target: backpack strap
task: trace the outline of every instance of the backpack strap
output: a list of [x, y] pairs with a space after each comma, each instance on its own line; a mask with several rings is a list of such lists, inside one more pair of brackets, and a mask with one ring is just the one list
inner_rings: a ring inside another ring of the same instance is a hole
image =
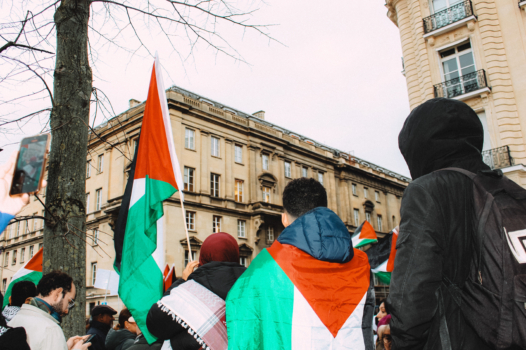
[[434, 171], [434, 172], [445, 171], [452, 171], [457, 172], [463, 174], [468, 177], [473, 181], [476, 176], [476, 174], [469, 171], [461, 168], [449, 167], [450, 168], [445, 168]]

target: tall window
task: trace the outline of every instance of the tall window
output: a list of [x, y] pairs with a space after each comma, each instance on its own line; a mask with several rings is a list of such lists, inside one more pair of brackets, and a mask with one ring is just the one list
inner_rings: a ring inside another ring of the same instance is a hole
[[93, 243], [94, 245], [98, 245], [99, 235], [99, 231], [98, 229], [94, 229], [92, 230], [93, 234]]
[[382, 217], [381, 215], [377, 215], [377, 227], [378, 231], [382, 231]]
[[7, 252], [6, 254], [5, 252], [4, 266], [6, 267], [8, 266], [9, 256], [9, 252]]
[[97, 191], [96, 189], [96, 211], [99, 211], [101, 208], [102, 193], [102, 189], [98, 189]]
[[211, 137], [211, 155], [217, 157], [221, 156], [220, 155], [220, 139], [215, 137]]
[[[186, 268], [186, 264], [187, 265], [189, 261], [188, 260], [188, 250], [186, 250], [185, 253], [185, 260], [184, 264]], [[196, 261], [197, 260], [196, 257], [196, 251], [192, 251], [192, 261]]]
[[479, 88], [471, 45], [469, 42], [441, 52], [440, 53], [442, 65], [443, 80], [451, 82], [447, 84], [447, 85], [444, 97], [451, 98], [466, 93], [477, 90]]
[[366, 212], [366, 219], [370, 224], [371, 222], [371, 214], [370, 212]]
[[20, 229], [21, 223], [19, 222], [21, 221], [17, 222], [16, 228], [16, 232], [15, 237], [18, 237], [20, 234]]
[[29, 222], [27, 219], [24, 223], [24, 235], [29, 233], [30, 229], [29, 231]]
[[271, 189], [268, 187], [264, 186], [263, 189], [263, 201], [266, 203], [270, 203], [270, 199]]
[[4, 278], [2, 282], [2, 291], [5, 295], [7, 284], [7, 278]]
[[98, 162], [97, 169], [98, 173], [102, 173], [103, 172], [104, 160], [104, 155], [102, 154], [98, 156]]
[[29, 259], [31, 259], [34, 255], [34, 245], [31, 245], [29, 248]]
[[219, 180], [220, 182], [220, 175], [211, 173], [211, 179], [210, 177], [211, 185], [210, 184], [211, 192], [211, 196], [215, 197], [219, 197], [220, 193]]
[[86, 178], [90, 178], [91, 174], [91, 160], [88, 160], [87, 163], [86, 174]]
[[87, 214], [91, 211], [89, 210], [90, 208], [90, 193], [86, 193], [86, 214]]
[[25, 257], [25, 248], [22, 248], [21, 250], [20, 259], [20, 263], [24, 263]]
[[308, 175], [308, 169], [306, 167], [302, 167], [302, 177], [307, 177]]
[[216, 233], [221, 232], [221, 225], [222, 217], [220, 216], [213, 216], [213, 233]]
[[[37, 231], [38, 229], [38, 220], [40, 219], [34, 218], [33, 221], [33, 227], [32, 231]], [[38, 214], [38, 212], [36, 212], [32, 214], [34, 215], [32, 216], [37, 216]]]
[[356, 184], [352, 184], [352, 194], [356, 196], [357, 196], [357, 186]]
[[365, 188], [364, 186], [364, 197], [367, 198], [368, 198], [368, 188]]
[[15, 265], [17, 261], [17, 250], [14, 250], [13, 252], [12, 261], [12, 265]]
[[195, 131], [191, 129], [186, 128], [185, 131], [185, 148], [193, 150], [195, 149]]
[[269, 156], [265, 154], [263, 154], [262, 157], [262, 164], [263, 170], [267, 170], [268, 172], [269, 168]]
[[193, 192], [194, 190], [194, 173], [195, 169], [187, 167], [184, 167], [184, 190], [190, 191]]
[[246, 238], [246, 221], [244, 220], [238, 220], [237, 229], [238, 233], [238, 237], [242, 238]]
[[358, 209], [354, 209], [353, 211], [354, 215], [354, 226], [358, 227], [359, 225], [360, 220], [359, 219], [359, 211]]
[[318, 173], [318, 180], [323, 186], [324, 182], [324, 178], [323, 173], [319, 172]]
[[375, 191], [375, 200], [376, 202], [380, 202], [380, 198], [379, 191]]
[[98, 263], [95, 262], [91, 263], [91, 285], [94, 286], [96, 281], [97, 269], [97, 264]]
[[240, 256], [240, 265], [246, 267], [247, 267], [247, 258], [245, 257]]
[[187, 211], [186, 214], [186, 221], [187, 229], [190, 230], [194, 231], [195, 229], [195, 221], [196, 213]]
[[39, 249], [43, 248], [43, 243], [39, 243], [38, 249], [41, 250]]
[[243, 149], [241, 145], [235, 145], [235, 162], [238, 163], [242, 163], [243, 161], [242, 153]]
[[268, 226], [267, 229], [267, 239], [269, 242], [273, 242], [274, 240], [274, 227], [270, 226]]
[[243, 202], [243, 197], [244, 181], [242, 180], [236, 179], [235, 182], [235, 201], [238, 202]]
[[284, 162], [284, 166], [285, 176], [289, 178], [291, 178], [291, 163], [289, 162]]

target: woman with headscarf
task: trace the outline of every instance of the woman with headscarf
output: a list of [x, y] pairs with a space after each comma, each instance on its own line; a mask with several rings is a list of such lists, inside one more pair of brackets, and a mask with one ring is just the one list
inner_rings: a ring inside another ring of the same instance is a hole
[[228, 233], [221, 232], [210, 235], [202, 244], [200, 252], [199, 262], [192, 262], [187, 265], [182, 278], [173, 283], [171, 287], [166, 291], [162, 299], [152, 306], [147, 317], [147, 326], [149, 331], [158, 338], [164, 340], [169, 340], [173, 349], [190, 350], [196, 350], [207, 347], [214, 350], [227, 350], [227, 339], [225, 315], [225, 299], [232, 286], [246, 269], [239, 264], [239, 248], [236, 240]]

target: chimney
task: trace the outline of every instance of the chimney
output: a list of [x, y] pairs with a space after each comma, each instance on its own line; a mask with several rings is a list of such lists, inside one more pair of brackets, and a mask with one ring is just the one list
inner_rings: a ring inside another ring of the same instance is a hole
[[260, 119], [264, 120], [265, 118], [265, 111], [262, 110], [254, 113], [253, 114], [254, 116]]
[[140, 104], [140, 102], [139, 101], [134, 99], [130, 99], [129, 102], [129, 108], [132, 108]]

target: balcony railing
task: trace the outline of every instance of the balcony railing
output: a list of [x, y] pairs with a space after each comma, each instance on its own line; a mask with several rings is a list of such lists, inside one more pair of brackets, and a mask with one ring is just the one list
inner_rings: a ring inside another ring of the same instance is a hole
[[488, 165], [492, 169], [498, 169], [508, 167], [513, 165], [513, 160], [510, 154], [509, 147], [508, 145], [501, 147], [488, 150], [482, 152], [483, 162]]
[[474, 72], [434, 85], [434, 93], [435, 97], [439, 97], [452, 98], [471, 92], [488, 87], [487, 82], [486, 75], [484, 70], [481, 70]]
[[424, 29], [425, 34], [426, 34], [473, 15], [473, 11], [471, 2], [472, 1], [469, 0], [456, 4], [444, 10], [438, 12], [430, 16], [423, 19]]

